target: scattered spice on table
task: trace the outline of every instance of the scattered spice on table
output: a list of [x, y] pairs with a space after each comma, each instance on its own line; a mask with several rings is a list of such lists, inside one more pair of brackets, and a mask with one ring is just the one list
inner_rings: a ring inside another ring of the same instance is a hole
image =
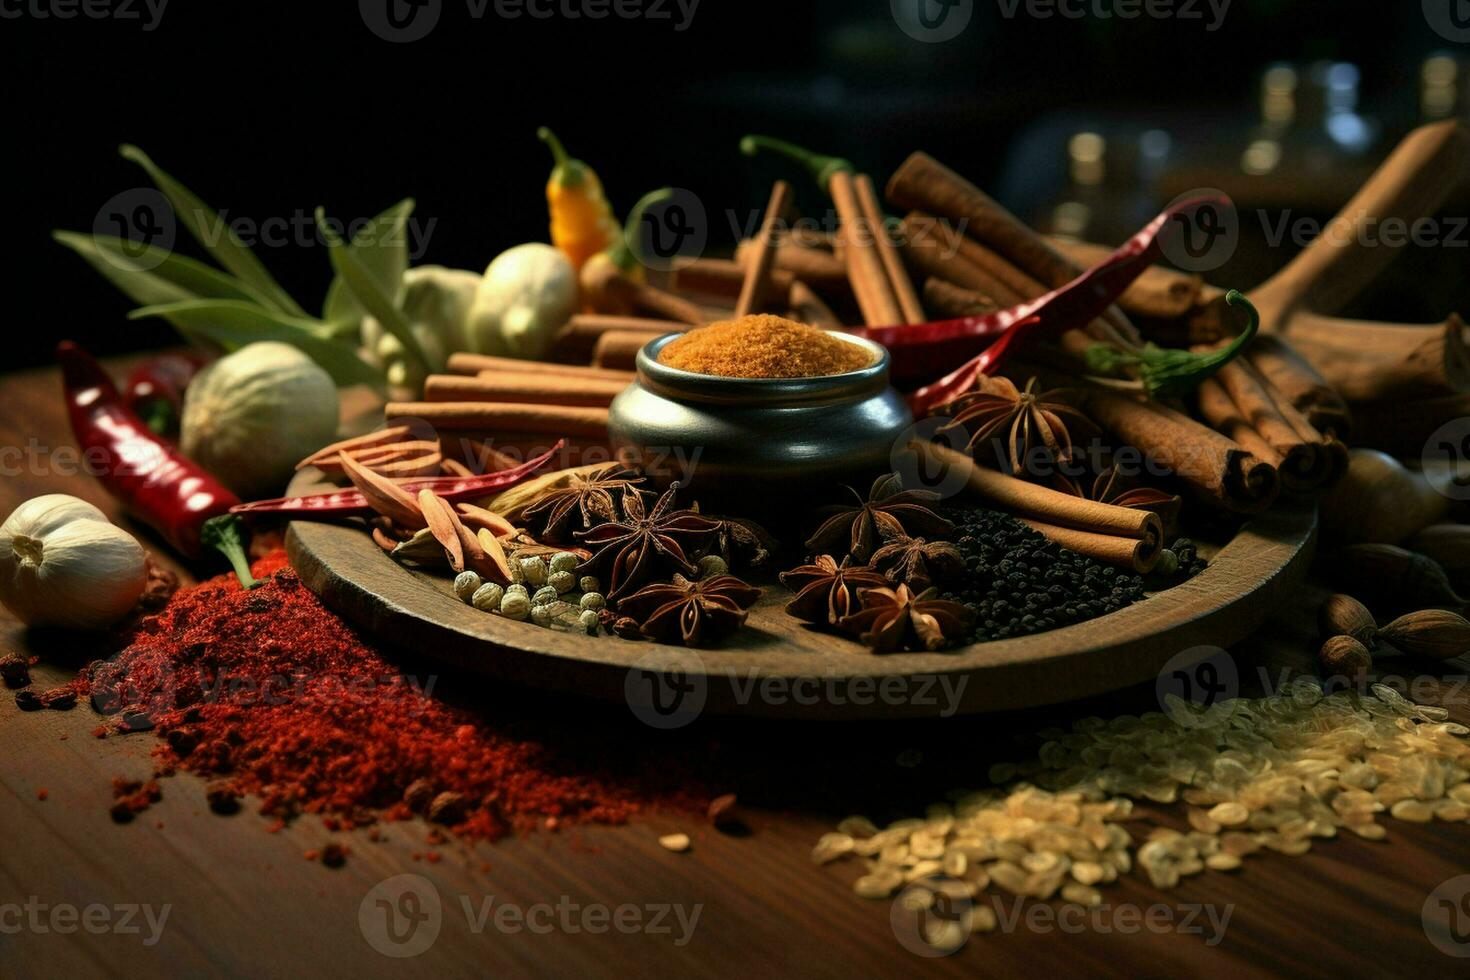
[[747, 378], [796, 378], [829, 376], [858, 370], [872, 363], [872, 354], [864, 346], [843, 340], [823, 330], [773, 315], [757, 314], [697, 328], [670, 342], [659, 352], [659, 363], [678, 369], [702, 374]]
[[[991, 788], [956, 793], [927, 809], [925, 817], [899, 820], [881, 830], [864, 816], [849, 817], [817, 842], [811, 857], [820, 864], [853, 855], [868, 859], [868, 870], [852, 886], [860, 897], [885, 900], [911, 881], [922, 891], [953, 891], [958, 899], [972, 899], [993, 885], [1016, 896], [1094, 906], [1105, 900], [1095, 885], [1111, 883], [1137, 865], [1156, 888], [1171, 888], [1204, 870], [1233, 871], [1249, 856], [1267, 850], [1301, 856], [1342, 829], [1371, 841], [1387, 837], [1377, 813], [1414, 823], [1470, 821], [1470, 728], [1448, 721], [1446, 708], [1413, 703], [1388, 685], [1326, 693], [1318, 679], [1299, 676], [1274, 697], [1236, 699], [1201, 708], [1168, 694], [1166, 713], [1081, 718], [1068, 729], [1043, 729], [1038, 754], [1019, 763], [996, 763], [987, 771]], [[1187, 831], [1155, 824], [1140, 846], [1123, 823], [1154, 819], [1134, 809], [1134, 801], [1186, 805]], [[992, 906], [976, 904], [971, 930], [995, 929]]]
[[[161, 774], [179, 768], [209, 778], [211, 807], [244, 794], [259, 796], [261, 813], [284, 820], [306, 813], [337, 816], [344, 830], [379, 818], [407, 819], [428, 800], [428, 813], [465, 838], [491, 838], [541, 825], [545, 819], [619, 823], [650, 807], [702, 814], [718, 793], [704, 786], [697, 770], [674, 764], [663, 754], [592, 742], [568, 725], [551, 729], [507, 706], [504, 718], [432, 693], [324, 608], [275, 552], [253, 566], [262, 586], [247, 593], [230, 574], [177, 593], [161, 613], [143, 618], [123, 636], [121, 653], [85, 667], [68, 692], [90, 696], [93, 706], [115, 718], [146, 716], [161, 740], [155, 752]], [[157, 794], [156, 781], [119, 789], [112, 816], [126, 822]]]

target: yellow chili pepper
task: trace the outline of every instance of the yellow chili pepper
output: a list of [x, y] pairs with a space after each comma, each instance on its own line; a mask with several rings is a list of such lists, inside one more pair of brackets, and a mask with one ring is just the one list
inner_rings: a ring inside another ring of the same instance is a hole
[[621, 231], [595, 172], [583, 161], [569, 157], [558, 138], [547, 127], [541, 127], [536, 135], [550, 147], [556, 162], [545, 189], [550, 213], [550, 231], [553, 244], [579, 269], [589, 258], [601, 252], [620, 239]]

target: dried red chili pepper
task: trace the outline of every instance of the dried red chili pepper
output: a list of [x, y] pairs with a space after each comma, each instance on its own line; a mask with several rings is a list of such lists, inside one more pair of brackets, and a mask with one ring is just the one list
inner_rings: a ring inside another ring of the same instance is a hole
[[[451, 503], [471, 502], [518, 483], [542, 467], [565, 446], [565, 440], [561, 440], [544, 453], [514, 468], [470, 477], [426, 478], [400, 484], [405, 491], [413, 495], [427, 488]], [[371, 514], [372, 510], [363, 494], [354, 488], [323, 493], [258, 501], [232, 506], [231, 513], [248, 515], [271, 514], [285, 514], [298, 519], [331, 518]]]
[[193, 352], [178, 352], [156, 356], [145, 361], [134, 369], [126, 379], [123, 388], [126, 406], [139, 415], [156, 434], [168, 436], [178, 431], [180, 422], [184, 393], [196, 374], [209, 361], [203, 355]]
[[1219, 203], [1215, 198], [1194, 198], [1164, 210], [1109, 257], [1062, 287], [1019, 305], [988, 314], [921, 324], [852, 329], [853, 333], [882, 344], [890, 353], [891, 372], [897, 384], [932, 376], [957, 351], [997, 337], [988, 348], [952, 372], [908, 395], [911, 408], [921, 416], [971, 388], [980, 375], [992, 373], [1022, 342], [1036, 336], [1055, 337], [1069, 329], [1080, 327], [1101, 315], [1160, 255], [1163, 234], [1181, 216], [1204, 205]]
[[117, 387], [93, 357], [68, 340], [58, 347], [71, 426], [84, 459], [98, 471], [98, 478], [113, 496], [187, 557], [197, 557], [201, 551], [201, 530], [207, 520], [227, 513], [239, 500], [224, 485], [153, 432], [125, 403]]

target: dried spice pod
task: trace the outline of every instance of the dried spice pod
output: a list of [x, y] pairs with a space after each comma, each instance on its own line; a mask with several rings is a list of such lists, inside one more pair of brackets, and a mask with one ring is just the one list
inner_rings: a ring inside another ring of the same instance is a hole
[[1430, 558], [1394, 545], [1380, 544], [1358, 544], [1342, 548], [1330, 555], [1324, 565], [1330, 579], [1345, 592], [1368, 597], [1373, 607], [1398, 613], [1432, 607], [1459, 609], [1464, 607], [1466, 601], [1456, 594], [1441, 566]]
[[1448, 660], [1470, 651], [1470, 622], [1458, 614], [1447, 610], [1428, 609], [1402, 616], [1382, 628], [1379, 635], [1386, 642], [1404, 652], [1440, 660]]
[[1351, 596], [1339, 593], [1329, 596], [1319, 609], [1318, 620], [1322, 638], [1327, 639], [1342, 636], [1352, 637], [1370, 651], [1376, 646], [1378, 627], [1372, 613], [1360, 602]]
[[1457, 590], [1470, 584], [1470, 525], [1442, 523], [1424, 528], [1404, 543], [1405, 547], [1432, 559], [1439, 563]]
[[1371, 668], [1373, 663], [1371, 654], [1363, 643], [1351, 636], [1345, 635], [1337, 635], [1328, 638], [1319, 651], [1317, 657], [1318, 665], [1327, 676], [1357, 677], [1367, 673]]

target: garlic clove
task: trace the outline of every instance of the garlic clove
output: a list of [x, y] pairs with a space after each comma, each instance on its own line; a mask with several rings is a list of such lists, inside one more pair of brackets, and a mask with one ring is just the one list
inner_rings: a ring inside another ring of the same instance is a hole
[[79, 519], [55, 527], [43, 510], [35, 527], [49, 528], [44, 535], [8, 532], [0, 535], [0, 601], [26, 625], [99, 630], [115, 624], [135, 606], [147, 582], [147, 562], [145, 550], [129, 533], [103, 520]]

